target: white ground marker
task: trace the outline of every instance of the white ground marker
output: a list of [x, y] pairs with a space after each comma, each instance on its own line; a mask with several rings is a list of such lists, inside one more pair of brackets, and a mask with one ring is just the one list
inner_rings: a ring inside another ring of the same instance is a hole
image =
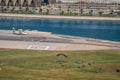
[[39, 45], [30, 45], [26, 48], [28, 49], [39, 50], [49, 50], [50, 46], [46, 46], [42, 45], [43, 46]]

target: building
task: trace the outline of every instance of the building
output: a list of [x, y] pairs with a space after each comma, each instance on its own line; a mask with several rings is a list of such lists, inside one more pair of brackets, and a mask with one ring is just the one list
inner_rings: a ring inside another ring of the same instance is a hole
[[116, 3], [114, 2], [119, 3], [120, 1], [120, 0], [0, 0], [0, 6], [9, 6], [7, 7], [11, 6], [15, 6], [13, 7], [18, 6], [23, 7], [27, 6], [28, 7], [33, 7], [40, 6], [42, 3], [51, 4], [58, 2], [65, 3], [77, 3], [81, 2], [86, 3]]
[[38, 6], [42, 4], [40, 3], [51, 3], [52, 4], [56, 2], [56, 0], [0, 0], [0, 5], [3, 6], [22, 6], [20, 7], [25, 6]]
[[56, 0], [56, 2], [57, 2], [60, 3], [58, 2], [63, 3], [79, 3], [81, 1], [79, 0]]
[[[100, 12], [104, 12], [104, 14], [108, 14], [112, 12], [120, 13], [120, 6], [117, 4], [97, 4], [100, 3], [105, 3], [111, 1], [109, 0], [0, 0], [0, 12], [13, 12], [22, 13], [20, 12], [24, 13], [26, 10], [29, 14], [29, 12], [34, 12], [44, 14], [53, 14], [58, 15], [63, 12], [67, 14], [68, 13], [74, 13], [79, 15], [82, 14], [87, 14], [91, 13], [96, 15]], [[63, 2], [59, 4], [53, 4], [55, 3], [60, 1], [61, 1]], [[46, 4], [50, 4], [50, 5], [46, 5]], [[86, 4], [84, 4], [82, 3], [86, 3]], [[89, 4], [87, 4], [87, 3], [91, 3]], [[75, 4], [78, 3], [80, 4]], [[53, 5], [51, 5], [52, 3]]]
[[49, 4], [52, 4], [56, 3], [56, 0], [48, 0]]
[[38, 6], [36, 5], [40, 4], [41, 1], [39, 0], [0, 0], [0, 5], [3, 6], [22, 6], [20, 7], [25, 6]]
[[26, 11], [39, 12], [40, 8], [41, 5], [46, 4], [52, 4], [56, 2], [56, 0], [0, 0], [0, 7], [1, 5], [0, 10], [0, 11], [4, 12], [2, 11], [10, 11], [15, 10], [16, 11], [21, 10]]
[[120, 3], [120, 0], [56, 0], [56, 2], [65, 3], [80, 3], [78, 2], [83, 3]]

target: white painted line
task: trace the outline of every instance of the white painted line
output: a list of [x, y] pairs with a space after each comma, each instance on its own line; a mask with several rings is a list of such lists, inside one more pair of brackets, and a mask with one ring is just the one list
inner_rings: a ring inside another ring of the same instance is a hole
[[43, 46], [39, 45], [30, 45], [26, 48], [28, 49], [39, 50], [49, 50], [50, 46], [46, 46], [42, 45]]
[[45, 50], [47, 50], [51, 47], [49, 46], [47, 46], [46, 45]]

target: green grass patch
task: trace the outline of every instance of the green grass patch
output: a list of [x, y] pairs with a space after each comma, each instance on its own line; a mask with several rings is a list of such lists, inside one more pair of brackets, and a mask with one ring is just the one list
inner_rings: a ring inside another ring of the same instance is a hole
[[99, 15], [99, 17], [115, 17], [115, 15], [109, 14], [101, 14], [103, 15]]
[[91, 14], [81, 14], [81, 16], [94, 16]]
[[78, 16], [78, 14], [77, 13], [73, 13], [71, 12], [67, 13], [61, 12], [60, 15], [65, 16]]
[[[61, 52], [57, 51], [43, 51], [25, 50], [18, 50], [4, 49], [0, 49], [0, 69], [1, 67], [0, 74], [0, 80], [119, 80], [120, 78], [120, 73], [117, 73], [115, 69], [120, 68], [120, 50], [114, 50], [96, 51], [65, 51]], [[63, 56], [55, 56], [60, 53], [62, 53], [68, 56], [67, 58]]]

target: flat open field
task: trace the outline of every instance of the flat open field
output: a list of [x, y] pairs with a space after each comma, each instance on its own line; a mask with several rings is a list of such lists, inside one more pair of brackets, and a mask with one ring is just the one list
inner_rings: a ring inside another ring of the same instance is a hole
[[62, 52], [56, 51], [42, 51], [26, 50], [22, 50], [4, 49], [0, 49], [0, 80], [120, 80], [120, 72], [116, 72], [116, 69], [120, 69], [120, 50], [114, 50], [88, 51], [66, 51]]

